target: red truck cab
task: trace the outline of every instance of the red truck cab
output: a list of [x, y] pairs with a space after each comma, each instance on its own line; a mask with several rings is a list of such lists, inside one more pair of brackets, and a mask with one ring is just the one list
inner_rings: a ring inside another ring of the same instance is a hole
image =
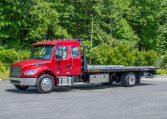
[[[20, 61], [13, 64], [12, 63], [10, 74], [10, 80], [12, 84], [14, 84], [16, 88], [23, 90], [27, 88], [29, 87], [27, 86], [38, 86], [40, 93], [41, 92], [50, 92], [53, 87], [59, 85], [63, 84], [66, 85], [72, 82], [71, 81], [70, 79], [72, 76], [76, 76], [81, 74], [81, 58], [80, 41], [76, 40], [56, 40], [54, 41], [49, 41], [39, 42], [32, 44], [32, 48], [30, 58], [26, 60]], [[47, 80], [42, 80], [43, 86], [44, 87], [49, 89], [45, 89], [47, 90], [40, 89], [42, 87], [37, 84], [37, 80], [41, 77]], [[62, 77], [62, 80], [57, 80], [58, 77]], [[49, 84], [53, 83], [55, 85], [49, 85]], [[48, 82], [48, 86], [47, 85]]]

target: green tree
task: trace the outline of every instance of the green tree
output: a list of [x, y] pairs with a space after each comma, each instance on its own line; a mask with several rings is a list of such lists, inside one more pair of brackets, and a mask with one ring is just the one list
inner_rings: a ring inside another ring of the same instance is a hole
[[59, 25], [59, 14], [56, 9], [56, 8], [53, 3], [53, 2], [46, 0], [48, 1], [42, 0], [29, 0], [25, 1], [19, 0], [5, 0], [1, 3], [0, 12], [1, 16], [0, 29], [0, 37], [1, 41], [0, 42], [3, 44], [7, 44], [9, 48], [10, 47], [14, 47], [19, 49], [21, 47], [23, 48], [33, 42], [39, 41], [47, 39], [53, 39], [58, 38], [63, 35], [69, 36], [66, 30]]
[[149, 50], [151, 49], [156, 50], [158, 46], [158, 41], [160, 24], [160, 20], [163, 13], [163, 9], [164, 1], [166, 1], [167, 0], [162, 0], [161, 2], [158, 0], [131, 0], [130, 7], [130, 8], [126, 17], [129, 23], [132, 27], [134, 31], [137, 35], [139, 37], [138, 46], [140, 50]]

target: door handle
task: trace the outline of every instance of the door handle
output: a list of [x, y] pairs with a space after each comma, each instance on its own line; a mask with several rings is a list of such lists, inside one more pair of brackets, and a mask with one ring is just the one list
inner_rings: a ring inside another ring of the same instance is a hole
[[71, 68], [71, 64], [67, 64], [66, 67], [67, 68]]

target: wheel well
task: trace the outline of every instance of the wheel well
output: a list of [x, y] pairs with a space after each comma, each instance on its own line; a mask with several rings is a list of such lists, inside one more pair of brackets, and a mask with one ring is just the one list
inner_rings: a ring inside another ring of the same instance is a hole
[[42, 71], [38, 76], [38, 79], [41, 75], [46, 74], [51, 75], [53, 77], [55, 85], [57, 85], [57, 79], [55, 75], [52, 71], [48, 70], [44, 70], [46, 71]]
[[117, 83], [121, 82], [120, 81], [120, 79], [121, 75], [125, 72], [114, 72], [110, 73], [110, 78], [114, 79], [112, 80], [115, 81]]

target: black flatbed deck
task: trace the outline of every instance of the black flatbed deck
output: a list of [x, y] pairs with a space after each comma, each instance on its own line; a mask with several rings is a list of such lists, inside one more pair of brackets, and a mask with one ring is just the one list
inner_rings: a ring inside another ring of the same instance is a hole
[[157, 69], [159, 68], [152, 66], [131, 66], [117, 65], [88, 65], [87, 67], [87, 71], [91, 73], [92, 71], [92, 73], [94, 72], [98, 73], [103, 72], [127, 72], [131, 71], [134, 72], [132, 71], [147, 72], [151, 72], [156, 70]]

